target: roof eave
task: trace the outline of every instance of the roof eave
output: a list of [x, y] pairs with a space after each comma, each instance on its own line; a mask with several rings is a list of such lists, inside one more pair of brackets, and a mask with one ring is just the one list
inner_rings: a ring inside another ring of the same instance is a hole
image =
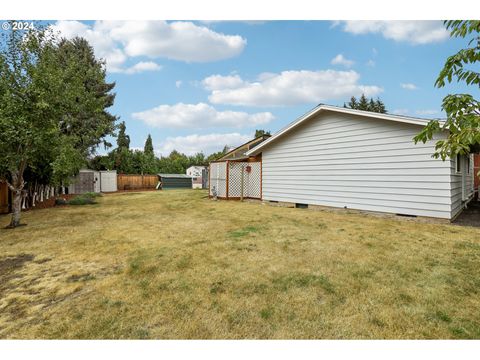
[[430, 120], [417, 118], [403, 117], [388, 114], [376, 113], [353, 109], [336, 107], [322, 104], [316, 107], [288, 125], [272, 136], [259, 144], [245, 153], [246, 156], [257, 155], [260, 151], [260, 150], [283, 135], [307, 120], [318, 114], [320, 111], [331, 111], [339, 113], [343, 113], [352, 115], [363, 116], [391, 121], [423, 126], [427, 125]]

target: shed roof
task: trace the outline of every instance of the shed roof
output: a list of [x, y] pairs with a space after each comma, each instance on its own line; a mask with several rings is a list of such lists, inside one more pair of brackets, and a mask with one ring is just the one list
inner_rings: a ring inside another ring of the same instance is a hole
[[188, 175], [184, 174], [159, 174], [157, 175], [163, 178], [187, 178], [191, 179], [192, 177]]
[[328, 111], [353, 115], [358, 115], [371, 118], [375, 118], [384, 120], [417, 125], [424, 126], [433, 119], [428, 119], [412, 117], [400, 115], [385, 114], [367, 111], [359, 110], [328, 105], [320, 104], [291, 123], [270, 137], [245, 153], [248, 156], [255, 155], [261, 152], [260, 150], [277, 139], [306, 121], [312, 118], [322, 112]]

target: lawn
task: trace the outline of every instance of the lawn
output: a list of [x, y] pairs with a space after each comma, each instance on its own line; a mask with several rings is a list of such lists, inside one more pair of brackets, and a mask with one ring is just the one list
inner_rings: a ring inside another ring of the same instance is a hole
[[340, 338], [344, 339], [423, 338], [480, 338], [480, 229], [418, 222], [338, 211], [320, 211], [274, 207], [257, 203], [208, 200], [204, 191], [173, 190], [154, 192], [113, 194], [101, 197], [96, 205], [70, 206], [27, 212], [22, 220], [29, 225], [13, 230], [2, 229], [9, 221], [8, 215], [0, 218], [0, 338], [283, 338]]

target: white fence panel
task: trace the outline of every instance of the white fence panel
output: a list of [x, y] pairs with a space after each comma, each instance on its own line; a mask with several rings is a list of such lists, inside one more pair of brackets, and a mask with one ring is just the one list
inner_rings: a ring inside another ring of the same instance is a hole
[[210, 163], [209, 186], [209, 192], [210, 196], [226, 197], [226, 177], [227, 173], [226, 162], [220, 162], [216, 163]]

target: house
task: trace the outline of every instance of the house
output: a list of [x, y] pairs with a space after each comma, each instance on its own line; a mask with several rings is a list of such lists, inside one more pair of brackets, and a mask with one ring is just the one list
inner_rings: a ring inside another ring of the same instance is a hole
[[[376, 113], [331, 106], [321, 104], [245, 153], [245, 156], [261, 158], [261, 199], [267, 202], [284, 202], [300, 207], [312, 205], [390, 213], [402, 215], [454, 219], [472, 198], [474, 193], [472, 156], [459, 155], [454, 159], [444, 160], [432, 158], [436, 141], [447, 134], [439, 134], [427, 143], [414, 144], [413, 138], [430, 120], [403, 116]], [[226, 184], [232, 181], [227, 179]]]
[[192, 186], [194, 189], [197, 188], [206, 188], [208, 187], [207, 182], [208, 182], [207, 167], [203, 166], [190, 166], [190, 167], [186, 169], [186, 175], [192, 177]]
[[476, 193], [477, 197], [477, 199], [479, 199], [478, 195], [478, 191], [480, 187], [480, 175], [479, 177], [480, 169], [480, 154], [475, 154], [474, 157], [474, 189]]

